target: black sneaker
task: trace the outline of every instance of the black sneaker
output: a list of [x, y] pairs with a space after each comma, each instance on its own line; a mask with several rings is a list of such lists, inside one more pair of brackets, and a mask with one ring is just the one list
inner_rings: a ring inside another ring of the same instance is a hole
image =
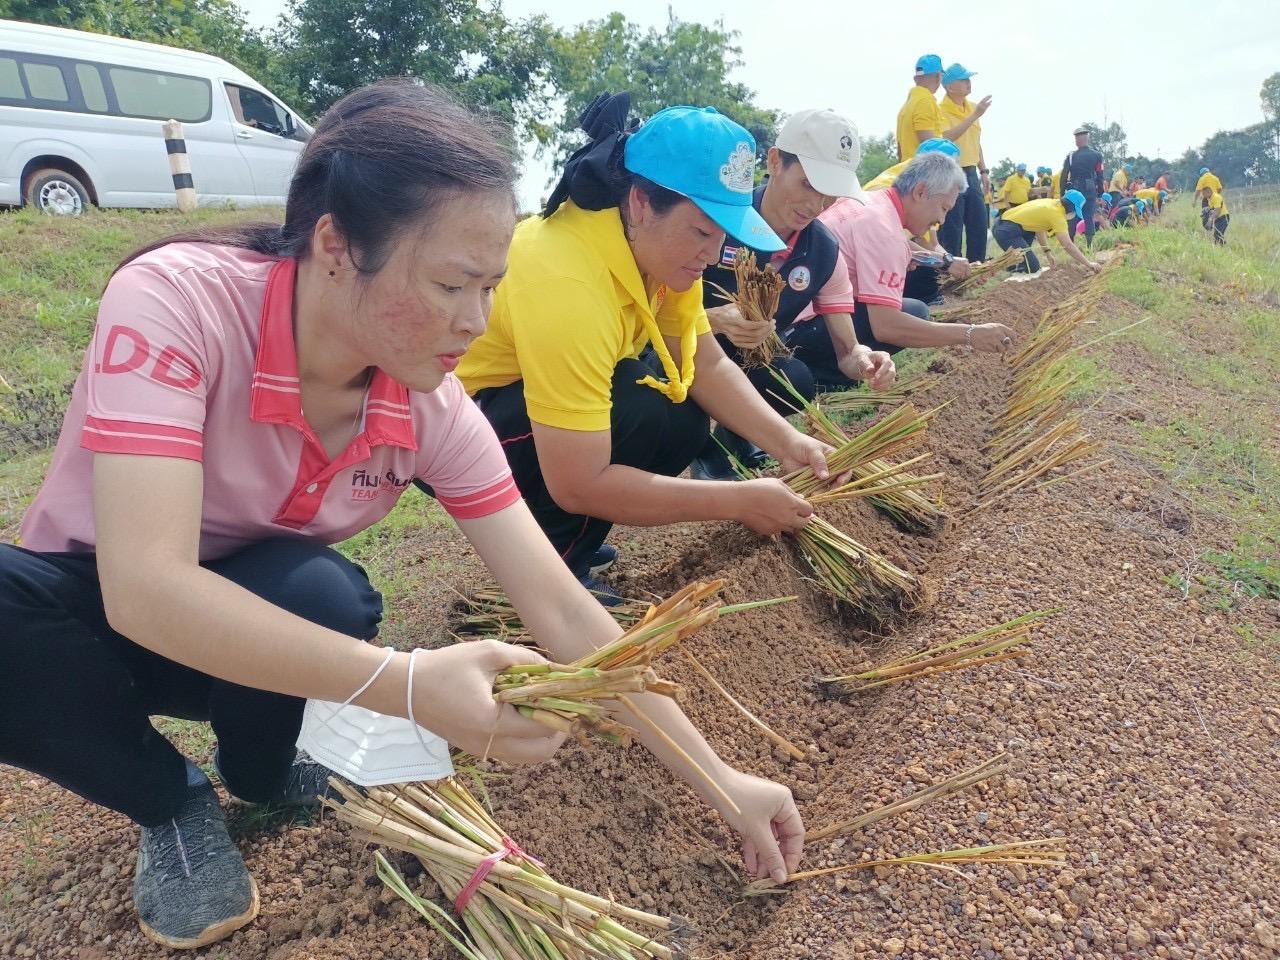
[[142, 932], [150, 939], [171, 949], [193, 949], [218, 941], [252, 921], [259, 912], [259, 894], [256, 886], [229, 834], [216, 794], [210, 785], [190, 788], [189, 798], [171, 820], [157, 827], [142, 827], [134, 885], [134, 901]]
[[592, 555], [589, 561], [588, 576], [595, 577], [612, 567], [618, 558], [618, 549], [608, 544], [602, 544]]
[[580, 583], [605, 607], [615, 607], [623, 604], [626, 600], [610, 586], [592, 575], [588, 574], [578, 578]]
[[[334, 796], [335, 792], [329, 784], [329, 778], [335, 776], [333, 772], [304, 753], [298, 751], [290, 768], [285, 785], [278, 795], [258, 802], [280, 807], [304, 807], [318, 804], [321, 798]], [[232, 796], [236, 796], [234, 787], [222, 773], [219, 751], [215, 746], [212, 763], [222, 784]]]

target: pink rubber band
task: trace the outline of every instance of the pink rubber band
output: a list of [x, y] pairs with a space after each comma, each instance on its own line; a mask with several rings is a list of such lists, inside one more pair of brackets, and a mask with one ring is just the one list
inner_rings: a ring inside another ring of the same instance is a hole
[[509, 837], [505, 836], [502, 839], [502, 847], [486, 857], [478, 864], [474, 873], [466, 885], [458, 895], [454, 903], [457, 914], [463, 914], [469, 902], [493, 868], [501, 861], [510, 856], [516, 856], [541, 869], [546, 869], [542, 862], [528, 854]]

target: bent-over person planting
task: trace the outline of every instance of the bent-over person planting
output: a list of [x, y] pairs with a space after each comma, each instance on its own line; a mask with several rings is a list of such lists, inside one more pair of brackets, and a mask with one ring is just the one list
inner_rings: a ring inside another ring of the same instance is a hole
[[[495, 674], [512, 665], [542, 661], [529, 650], [489, 640], [394, 654], [375, 644], [383, 603], [363, 571], [329, 546], [381, 520], [415, 478], [430, 485], [544, 648], [566, 663], [618, 637], [621, 630], [562, 563], [522, 501], [494, 432], [451, 371], [484, 326], [515, 227], [514, 166], [504, 131], [492, 128], [430, 87], [391, 80], [350, 93], [320, 120], [292, 178], [283, 225], [253, 225], [169, 238], [130, 257], [110, 279], [45, 484], [25, 517], [22, 546], [0, 545], [0, 761], [35, 772], [141, 825], [133, 898], [145, 935], [172, 948], [208, 945], [254, 919], [260, 896], [229, 834], [207, 776], [150, 725], [152, 714], [210, 721], [218, 743], [214, 763], [227, 792], [247, 802], [315, 803], [329, 772], [295, 751], [306, 698], [342, 702], [366, 685], [356, 704], [387, 715], [412, 718], [461, 749], [515, 763], [546, 760], [564, 738], [492, 697]], [[804, 830], [788, 789], [729, 768], [668, 698], [641, 693], [635, 703], [731, 798], [724, 815], [742, 837], [747, 866], [781, 879], [798, 861]], [[713, 804], [723, 803], [664, 742], [646, 734], [645, 745]]]

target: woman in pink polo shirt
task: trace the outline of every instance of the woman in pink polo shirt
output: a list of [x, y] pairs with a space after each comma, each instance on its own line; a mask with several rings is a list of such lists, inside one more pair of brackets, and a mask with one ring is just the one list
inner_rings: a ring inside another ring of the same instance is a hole
[[[219, 741], [215, 762], [226, 789], [249, 802], [314, 802], [328, 772], [294, 752], [305, 698], [342, 702], [376, 674], [356, 703], [381, 713], [409, 717], [408, 686], [412, 670], [412, 716], [460, 748], [514, 762], [543, 761], [563, 739], [491, 698], [493, 677], [503, 667], [540, 659], [526, 650], [490, 640], [395, 655], [374, 645], [382, 601], [361, 570], [328, 546], [378, 522], [415, 479], [430, 485], [512, 600], [540, 644], [565, 661], [618, 636], [617, 624], [566, 569], [519, 497], [495, 434], [451, 372], [484, 325], [515, 225], [514, 166], [503, 135], [432, 89], [405, 82], [382, 82], [348, 95], [324, 116], [299, 161], [282, 226], [256, 225], [170, 238], [130, 257], [109, 282], [45, 485], [25, 517], [22, 547], [0, 546], [0, 761], [34, 771], [137, 822], [142, 828], [134, 895], [143, 931], [170, 947], [198, 947], [225, 936], [257, 915], [258, 892], [228, 834], [210, 781], [149, 725], [155, 714], [209, 720]], [[743, 837], [748, 867], [779, 877], [798, 861], [804, 831], [788, 789], [727, 767], [669, 699], [641, 696], [641, 708], [713, 776], [741, 811], [721, 810]], [[693, 783], [692, 772], [664, 746], [645, 742], [678, 775]]]

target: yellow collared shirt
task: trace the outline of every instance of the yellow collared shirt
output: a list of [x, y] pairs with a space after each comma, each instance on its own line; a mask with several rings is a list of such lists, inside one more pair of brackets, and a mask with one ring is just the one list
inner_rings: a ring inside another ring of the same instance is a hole
[[1006, 179], [1003, 189], [1006, 197], [1012, 205], [1019, 205], [1025, 203], [1029, 200], [1029, 193], [1032, 185], [1030, 179], [1024, 175], [1015, 172]]
[[1060, 199], [1042, 198], [1022, 203], [1002, 213], [1002, 220], [1016, 223], [1025, 229], [1034, 233], [1044, 232], [1048, 237], [1060, 233], [1070, 236], [1066, 215]]
[[[672, 292], [663, 287], [649, 294], [625, 237], [617, 208], [586, 212], [567, 200], [551, 218], [531, 217], [517, 227], [509, 253], [507, 274], [497, 288], [486, 332], [474, 342], [456, 371], [469, 393], [522, 380], [529, 419], [550, 426], [586, 432], [609, 430], [613, 370], [622, 359], [636, 357], [651, 340], [650, 330], [691, 343], [692, 338], [709, 332], [700, 279], [684, 292]], [[682, 379], [691, 380], [692, 353], [675, 359]], [[683, 389], [674, 381], [664, 387]]]
[[899, 159], [904, 161], [916, 156], [920, 142], [917, 133], [931, 130], [933, 136], [940, 137], [946, 126], [934, 94], [924, 87], [914, 84], [897, 117], [896, 133], [898, 144]]
[[[963, 167], [979, 165], [981, 151], [980, 147], [981, 127], [980, 121], [976, 120], [956, 142], [959, 152], [958, 162]], [[945, 129], [949, 129], [963, 122], [975, 109], [973, 103], [966, 98], [962, 103], [958, 104], [949, 96], [944, 94], [938, 104], [943, 121], [942, 129], [937, 130], [940, 137]]]
[[863, 191], [883, 190], [893, 186], [902, 170], [907, 166], [910, 160], [904, 160], [889, 167], [863, 185]]
[[1195, 187], [1197, 193], [1202, 190], [1207, 186], [1212, 188], [1216, 192], [1220, 193], [1223, 189], [1221, 181], [1216, 175], [1211, 172], [1200, 175]]

